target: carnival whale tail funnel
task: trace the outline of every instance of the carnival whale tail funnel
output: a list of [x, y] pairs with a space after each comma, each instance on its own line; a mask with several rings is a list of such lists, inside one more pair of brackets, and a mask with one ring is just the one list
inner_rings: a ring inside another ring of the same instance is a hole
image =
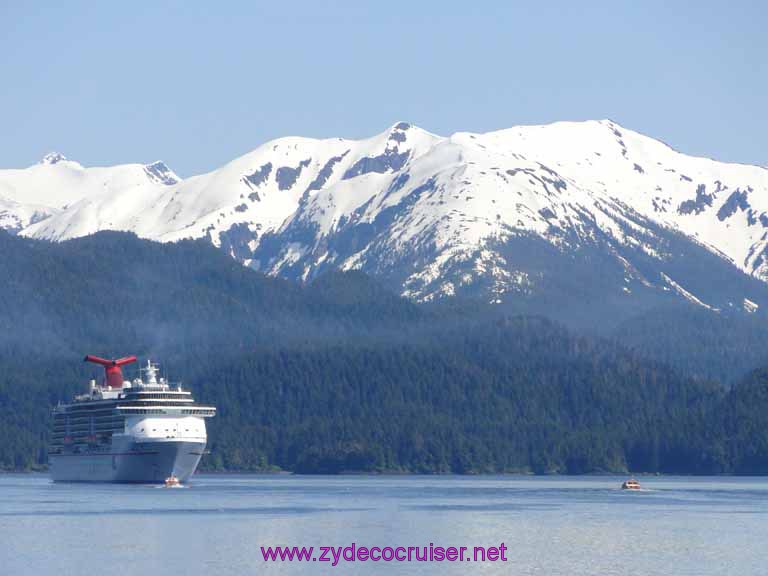
[[105, 369], [105, 385], [111, 388], [122, 388], [123, 384], [123, 377], [121, 367], [137, 361], [137, 356], [130, 356], [118, 359], [106, 359], [91, 355], [86, 355], [83, 361], [102, 365]]

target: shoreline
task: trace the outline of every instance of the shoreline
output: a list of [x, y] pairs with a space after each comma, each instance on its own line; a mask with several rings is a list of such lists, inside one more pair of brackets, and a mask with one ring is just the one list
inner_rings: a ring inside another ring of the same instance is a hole
[[[542, 479], [547, 478], [624, 478], [628, 477], [643, 478], [768, 478], [768, 474], [702, 474], [639, 472], [591, 472], [583, 474], [566, 474], [562, 473], [540, 474], [524, 472], [470, 473], [461, 474], [456, 473], [386, 472], [344, 472], [335, 474], [323, 473], [297, 473], [283, 470], [275, 471], [262, 471], [234, 470], [216, 471], [205, 470], [196, 472], [193, 476], [283, 476], [310, 478], [317, 477], [330, 478], [353, 477], [411, 477], [434, 478], [447, 477], [470, 478], [494, 478], [503, 477], [536, 478]], [[40, 476], [49, 474], [47, 469], [38, 469], [34, 470], [0, 470], [0, 476]]]

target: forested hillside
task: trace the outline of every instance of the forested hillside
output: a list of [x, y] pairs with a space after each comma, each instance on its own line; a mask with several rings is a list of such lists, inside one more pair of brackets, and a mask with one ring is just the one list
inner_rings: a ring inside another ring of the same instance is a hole
[[768, 365], [768, 323], [763, 316], [715, 313], [697, 306], [665, 306], [638, 315], [620, 324], [611, 334], [618, 344], [636, 349], [642, 355], [668, 364], [682, 373], [693, 377], [718, 380], [728, 385], [738, 381], [753, 369]]
[[[104, 233], [55, 245], [0, 233], [0, 468], [26, 469], [44, 466], [50, 408], [83, 388], [95, 369], [81, 362], [83, 354], [120, 355], [133, 353], [159, 361], [172, 379], [182, 379], [199, 399], [218, 405], [218, 416], [209, 422], [211, 455], [202, 461], [204, 468], [226, 470], [282, 469], [307, 473], [357, 471], [451, 472], [466, 473], [518, 471], [573, 473], [615, 470], [679, 472], [758, 472], [768, 470], [764, 418], [768, 404], [764, 373], [754, 373], [730, 392], [711, 375], [726, 375], [735, 381], [762, 359], [762, 341], [742, 356], [751, 333], [727, 326], [743, 340], [726, 355], [706, 359], [693, 341], [666, 336], [665, 363], [652, 359], [654, 338], [647, 318], [625, 331], [633, 336], [623, 343], [620, 331], [609, 339], [580, 336], [543, 317], [507, 316], [476, 302], [453, 301], [419, 306], [389, 293], [360, 273], [329, 273], [305, 287], [248, 270], [204, 241], [158, 244], [120, 233]], [[725, 332], [714, 322], [711, 334]]]

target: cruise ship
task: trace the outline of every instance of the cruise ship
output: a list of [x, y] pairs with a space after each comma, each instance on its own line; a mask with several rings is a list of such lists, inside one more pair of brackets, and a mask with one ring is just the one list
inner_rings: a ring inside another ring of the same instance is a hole
[[62, 482], [163, 483], [170, 479], [184, 483], [193, 474], [205, 450], [207, 439], [205, 419], [215, 415], [216, 407], [196, 404], [189, 391], [158, 376], [158, 366], [148, 360], [136, 379], [129, 381], [124, 380], [121, 367], [138, 361], [134, 356], [113, 360], [87, 355], [85, 361], [102, 365], [106, 372], [103, 384], [91, 379], [89, 393], [76, 396], [72, 402], [56, 406], [53, 411], [53, 428], [49, 454], [49, 466], [52, 480]]

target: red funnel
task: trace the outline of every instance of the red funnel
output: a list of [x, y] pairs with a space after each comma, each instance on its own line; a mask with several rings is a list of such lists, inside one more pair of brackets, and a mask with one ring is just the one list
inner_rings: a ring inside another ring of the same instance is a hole
[[136, 356], [130, 356], [114, 360], [110, 360], [91, 355], [87, 355], [84, 359], [84, 361], [102, 365], [105, 369], [105, 382], [108, 387], [113, 388], [122, 388], [123, 382], [123, 376], [120, 367], [137, 361]]

